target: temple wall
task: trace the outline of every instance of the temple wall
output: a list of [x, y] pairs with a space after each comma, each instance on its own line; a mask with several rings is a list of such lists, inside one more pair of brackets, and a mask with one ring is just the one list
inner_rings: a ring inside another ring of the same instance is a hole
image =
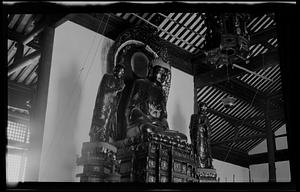
[[[251, 180], [251, 181], [256, 182], [268, 182], [269, 175], [268, 174], [268, 165], [269, 164], [265, 163], [264, 164], [260, 164], [252, 165], [250, 166]], [[280, 161], [282, 162], [277, 162], [275, 163], [276, 171], [276, 178], [278, 182], [290, 182], [290, 168], [289, 161]], [[250, 151], [249, 150], [249, 154], [254, 154], [267, 152], [267, 147], [266, 140], [263, 141], [263, 142], [258, 145]], [[278, 137], [280, 138], [276, 138], [276, 148], [277, 150], [286, 149], [288, 148], [287, 141], [286, 137]], [[275, 132], [275, 135], [286, 134], [286, 129], [284, 124], [282, 127]]]
[[213, 165], [217, 172], [217, 174], [220, 180], [220, 182], [249, 182], [249, 169], [229, 163], [215, 159], [213, 159]]
[[76, 166], [76, 156], [81, 154], [82, 143], [89, 141], [89, 132], [97, 90], [103, 75], [106, 71], [106, 59], [107, 53], [113, 41], [83, 27], [71, 22], [67, 22], [56, 28], [54, 42], [52, 62], [52, 66], [50, 74], [49, 91], [45, 123], [43, 143], [39, 176], [39, 181], [53, 181], [60, 182], [79, 181], [79, 178], [74, 177], [76, 173], [80, 173], [82, 168]]
[[181, 71], [173, 67], [172, 66], [171, 71], [172, 75], [171, 84], [167, 105], [168, 121], [170, 129], [179, 131], [187, 135], [189, 143], [190, 142], [189, 131], [189, 125], [191, 116], [193, 113], [194, 101], [193, 78], [192, 76]]

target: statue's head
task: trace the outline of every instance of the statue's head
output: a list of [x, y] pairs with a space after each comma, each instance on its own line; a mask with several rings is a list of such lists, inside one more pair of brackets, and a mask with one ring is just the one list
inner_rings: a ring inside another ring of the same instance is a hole
[[161, 58], [157, 58], [152, 61], [153, 72], [152, 70], [151, 78], [157, 82], [160, 82], [158, 83], [162, 84], [166, 81], [168, 74], [170, 70], [170, 65], [162, 60]]
[[125, 70], [125, 66], [121, 64], [117, 64], [114, 68], [113, 72], [114, 76], [118, 79], [120, 79], [124, 77]]
[[202, 102], [200, 102], [199, 105], [199, 113], [203, 113], [204, 112], [205, 113], [207, 109], [208, 108], [206, 103]]

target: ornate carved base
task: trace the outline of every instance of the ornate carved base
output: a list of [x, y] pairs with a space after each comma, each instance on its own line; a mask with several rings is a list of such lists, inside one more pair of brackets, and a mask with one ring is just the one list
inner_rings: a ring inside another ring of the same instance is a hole
[[82, 156], [76, 160], [78, 165], [83, 165], [83, 173], [75, 175], [80, 178], [80, 182], [120, 182], [121, 175], [117, 172], [119, 172], [119, 163], [116, 159], [117, 148], [112, 145], [108, 143], [102, 142], [84, 142], [82, 149]]
[[217, 174], [215, 169], [209, 169], [199, 168], [198, 171], [198, 175], [200, 175], [199, 182], [217, 182]]
[[188, 143], [177, 142], [164, 137], [159, 139], [154, 134], [143, 141], [138, 139], [129, 145], [125, 145], [117, 150], [117, 159], [121, 160], [120, 165], [121, 182], [216, 182], [217, 173], [215, 169], [204, 169], [199, 167], [198, 157], [192, 153], [191, 147]]

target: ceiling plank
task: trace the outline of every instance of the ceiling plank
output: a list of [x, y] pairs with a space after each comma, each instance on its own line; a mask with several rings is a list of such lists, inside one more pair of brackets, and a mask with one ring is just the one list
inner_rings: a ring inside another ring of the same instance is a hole
[[230, 115], [220, 112], [214, 109], [209, 108], [208, 107], [207, 112], [218, 116], [224, 119], [237, 125], [241, 124], [249, 128], [260, 132], [265, 133], [265, 129], [252, 124], [248, 122], [244, 122], [243, 119], [239, 119]]
[[8, 71], [8, 75], [10, 75], [16, 71], [22, 69], [22, 68], [27, 66], [33, 64], [32, 60], [37, 59], [41, 54], [41, 52], [40, 51], [36, 51], [16, 61], [11, 65], [9, 66]]
[[20, 41], [21, 43], [25, 45], [27, 44], [34, 39], [34, 37], [38, 35], [38, 34], [42, 32], [47, 25], [47, 23], [48, 22], [44, 21], [39, 23], [33, 28], [33, 30], [26, 35], [24, 36], [23, 37]]
[[73, 14], [57, 14], [53, 15], [50, 15], [44, 16], [48, 18], [44, 18], [42, 22], [38, 22], [40, 23], [36, 26], [34, 28], [29, 34], [25, 35], [22, 34], [17, 32], [10, 29], [8, 29], [8, 39], [21, 43], [37, 50], [40, 49], [40, 46], [32, 41], [34, 38], [36, 36], [42, 32], [46, 26], [52, 26], [57, 27], [63, 23], [70, 19], [75, 15]]

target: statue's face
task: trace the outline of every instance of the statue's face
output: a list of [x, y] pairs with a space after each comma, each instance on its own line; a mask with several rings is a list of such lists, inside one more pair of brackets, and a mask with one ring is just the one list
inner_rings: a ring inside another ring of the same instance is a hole
[[124, 73], [125, 71], [123, 67], [116, 67], [114, 70], [114, 75], [119, 79], [123, 78], [124, 77]]
[[165, 81], [167, 77], [167, 70], [165, 68], [161, 67], [156, 67], [154, 71], [154, 75], [156, 80], [157, 81], [162, 84], [164, 81], [165, 83]]
[[207, 105], [205, 103], [201, 103], [203, 104], [200, 104], [200, 108], [202, 112], [203, 110], [203, 112], [207, 110]]

